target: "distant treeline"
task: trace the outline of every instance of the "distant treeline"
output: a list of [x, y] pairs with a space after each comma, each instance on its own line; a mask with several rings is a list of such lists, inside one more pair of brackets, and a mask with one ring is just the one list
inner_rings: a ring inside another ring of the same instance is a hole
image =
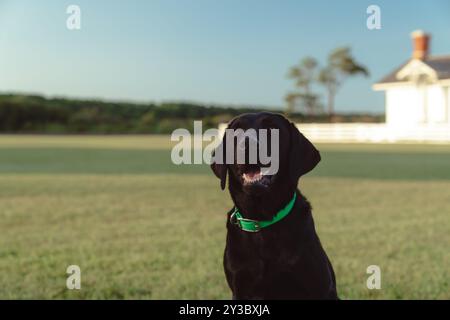
[[[218, 123], [226, 122], [237, 115], [258, 110], [264, 110], [276, 112], [283, 112], [278, 110], [232, 107], [212, 106], [181, 102], [154, 104], [150, 103], [146, 104], [123, 102], [111, 102], [96, 100], [80, 100], [60, 98], [46, 98], [41, 96], [23, 95], [0, 95], [0, 132], [5, 133], [89, 133], [98, 134], [141, 133], [158, 133], [163, 134], [170, 133], [177, 128], [184, 128], [192, 130], [194, 120], [203, 120], [203, 129], [217, 127]], [[333, 122], [383, 122], [383, 116], [354, 114], [352, 115], [338, 115], [333, 117]], [[330, 118], [326, 115], [306, 116], [300, 113], [289, 114], [290, 119], [297, 122], [329, 122]]]

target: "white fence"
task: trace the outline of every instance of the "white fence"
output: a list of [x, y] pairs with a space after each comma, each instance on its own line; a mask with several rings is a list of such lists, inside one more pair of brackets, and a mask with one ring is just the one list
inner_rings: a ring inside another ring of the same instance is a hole
[[[398, 142], [413, 143], [450, 143], [450, 124], [441, 124], [419, 125], [412, 127], [399, 128], [390, 126], [384, 123], [324, 123], [309, 123], [307, 124], [297, 124], [298, 129], [309, 139], [313, 142], [334, 143], [394, 143]], [[226, 127], [226, 124], [220, 124], [219, 129], [222, 135]]]
[[450, 143], [450, 125], [419, 125], [412, 127], [408, 127], [400, 128], [387, 125], [383, 123], [378, 124], [364, 123], [338, 123], [334, 124], [297, 124], [297, 126], [302, 133], [312, 141], [317, 142], [357, 142], [386, 143], [405, 142], [428, 143]]

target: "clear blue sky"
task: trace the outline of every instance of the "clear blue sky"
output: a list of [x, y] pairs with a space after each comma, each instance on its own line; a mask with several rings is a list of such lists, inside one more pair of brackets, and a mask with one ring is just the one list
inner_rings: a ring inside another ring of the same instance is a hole
[[[308, 54], [323, 63], [328, 52], [337, 46], [350, 45], [356, 58], [370, 69], [371, 77], [367, 79], [360, 77], [349, 80], [339, 92], [336, 101], [338, 111], [381, 111], [384, 104], [383, 94], [372, 91], [371, 84], [409, 58], [411, 51], [410, 31], [421, 28], [432, 33], [432, 53], [437, 54], [450, 54], [450, 0], [408, 1], [369, 1], [361, 0], [327, 1], [196, 0], [137, 1], [75, 0], [70, 1], [0, 0], [0, 92], [11, 91], [43, 94], [52, 96], [89, 97], [143, 101], [182, 100], [221, 104], [282, 106], [284, 94], [293, 87], [286, 77], [287, 69]], [[66, 27], [66, 7], [71, 4], [80, 5], [82, 12], [82, 30], [69, 32]], [[371, 4], [380, 5], [382, 15], [382, 30], [370, 31], [366, 28], [366, 7]]]

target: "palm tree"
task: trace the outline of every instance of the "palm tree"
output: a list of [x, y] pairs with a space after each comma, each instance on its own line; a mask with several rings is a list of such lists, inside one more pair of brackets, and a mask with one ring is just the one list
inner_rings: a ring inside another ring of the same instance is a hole
[[326, 87], [328, 95], [328, 111], [330, 116], [334, 116], [334, 102], [337, 91], [344, 81], [350, 76], [361, 74], [365, 76], [369, 76], [369, 73], [366, 67], [356, 62], [352, 55], [349, 47], [341, 47], [332, 51], [328, 57], [328, 64], [319, 72], [318, 81]]
[[286, 94], [285, 100], [287, 103], [287, 113], [292, 113], [299, 101], [309, 114], [314, 113], [316, 109], [321, 108], [318, 102], [319, 96], [311, 91], [311, 86], [316, 77], [317, 69], [317, 61], [311, 57], [307, 57], [302, 59], [298, 65], [291, 67], [288, 74], [288, 78], [295, 80], [295, 86], [297, 87], [297, 91]]

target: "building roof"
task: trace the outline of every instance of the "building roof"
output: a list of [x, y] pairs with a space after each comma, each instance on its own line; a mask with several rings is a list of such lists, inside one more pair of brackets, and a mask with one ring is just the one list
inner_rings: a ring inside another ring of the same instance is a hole
[[425, 61], [426, 65], [427, 64], [436, 71], [438, 75], [438, 79], [450, 79], [450, 55], [446, 56], [434, 57]]
[[[450, 79], [450, 55], [445, 56], [438, 56], [430, 57], [421, 61], [433, 69], [437, 74], [439, 80]], [[376, 83], [378, 84], [387, 83], [403, 82], [405, 81], [397, 78], [397, 73], [402, 69], [408, 64], [410, 63], [412, 59], [410, 59], [392, 72]]]

